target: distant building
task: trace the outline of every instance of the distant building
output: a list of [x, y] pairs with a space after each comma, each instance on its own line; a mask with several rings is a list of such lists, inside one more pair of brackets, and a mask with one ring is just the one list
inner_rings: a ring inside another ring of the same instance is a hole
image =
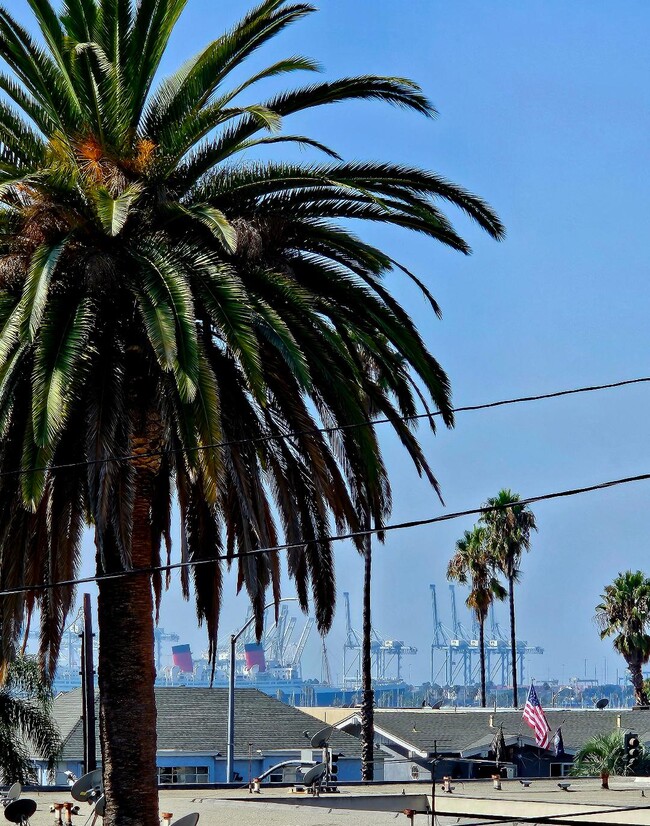
[[[552, 751], [538, 748], [532, 731], [523, 720], [521, 710], [507, 709], [418, 709], [375, 709], [375, 746], [384, 756], [383, 780], [424, 779], [430, 777], [434, 759], [436, 777], [476, 778], [487, 777], [497, 772], [493, 744], [496, 733], [503, 726], [505, 750], [498, 767], [500, 774], [517, 777], [560, 777], [569, 773], [575, 752], [595, 734], [605, 734], [617, 729], [636, 732], [641, 742], [650, 748], [650, 712], [641, 710], [554, 709], [546, 713], [550, 728], [551, 748], [555, 731], [561, 726], [565, 753], [557, 756]], [[360, 735], [360, 710], [351, 710], [348, 717], [336, 723], [337, 728], [356, 736]]]
[[[160, 784], [188, 784], [221, 783], [226, 781], [227, 723], [227, 688], [156, 688], [158, 750], [157, 755], [158, 775]], [[321, 722], [297, 709], [282, 703], [254, 689], [235, 689], [235, 751], [234, 770], [244, 783], [285, 760], [321, 761], [321, 749], [311, 749], [306, 734], [313, 735], [324, 726]], [[54, 716], [61, 730], [63, 747], [58, 766], [57, 783], [65, 783], [63, 772], [71, 771], [79, 777], [83, 772], [83, 730], [81, 689], [77, 689], [57, 696], [54, 702]], [[339, 780], [360, 780], [361, 752], [359, 740], [344, 732], [335, 730], [329, 744], [339, 755]], [[294, 766], [270, 775], [269, 782], [293, 782], [296, 770]], [[47, 784], [45, 767], [42, 763], [39, 767], [42, 783]], [[97, 732], [97, 762], [101, 765], [100, 739]]]

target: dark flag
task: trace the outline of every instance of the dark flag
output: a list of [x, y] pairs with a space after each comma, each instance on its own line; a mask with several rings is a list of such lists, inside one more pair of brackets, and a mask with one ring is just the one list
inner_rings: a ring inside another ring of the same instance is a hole
[[495, 735], [492, 742], [491, 749], [494, 754], [494, 759], [497, 764], [504, 761], [503, 760], [505, 756], [506, 746], [503, 733], [503, 728], [501, 724]]
[[553, 749], [555, 757], [563, 757], [565, 753], [561, 728], [559, 726], [554, 735], [553, 742]]

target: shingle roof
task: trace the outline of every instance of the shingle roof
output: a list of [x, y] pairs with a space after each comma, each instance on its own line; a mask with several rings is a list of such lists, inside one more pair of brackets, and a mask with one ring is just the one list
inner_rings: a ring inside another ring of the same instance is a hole
[[[155, 689], [158, 718], [157, 726], [158, 752], [165, 751], [206, 752], [227, 754], [227, 688], [164, 687]], [[248, 756], [248, 744], [252, 743], [253, 751], [297, 750], [309, 748], [309, 742], [303, 733], [307, 731], [312, 735], [325, 725], [309, 715], [253, 689], [235, 689], [235, 757]], [[81, 691], [77, 689], [55, 698], [54, 714], [61, 728], [65, 720], [70, 720], [76, 707], [76, 721], [65, 738], [62, 759], [81, 759], [83, 752], [83, 740], [81, 716]], [[359, 757], [361, 753], [359, 740], [344, 732], [335, 731], [330, 741], [332, 748], [348, 757]], [[99, 734], [97, 737], [99, 759]]]
[[[459, 753], [485, 737], [494, 735], [495, 728], [503, 723], [504, 735], [523, 735], [529, 738], [532, 732], [523, 720], [521, 710], [460, 709], [456, 711], [425, 708], [408, 710], [375, 709], [375, 727], [409, 744], [414, 750], [432, 752], [437, 748], [439, 753]], [[565, 748], [573, 752], [579, 748], [591, 737], [597, 734], [609, 733], [618, 727], [620, 716], [620, 731], [631, 730], [637, 732], [642, 740], [650, 728], [650, 711], [638, 710], [611, 710], [572, 709], [546, 711], [547, 717], [552, 733], [561, 725]]]
[[70, 737], [73, 730], [81, 720], [82, 708], [81, 689], [76, 690], [60, 694], [54, 699], [55, 718], [60, 730], [62, 741], [66, 741]]

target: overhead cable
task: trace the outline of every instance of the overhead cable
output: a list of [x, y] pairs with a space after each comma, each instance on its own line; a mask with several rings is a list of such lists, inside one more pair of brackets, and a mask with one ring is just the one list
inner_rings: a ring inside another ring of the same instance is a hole
[[[222, 449], [247, 444], [262, 444], [279, 440], [319, 434], [328, 434], [356, 429], [362, 427], [391, 423], [396, 420], [406, 422], [437, 417], [442, 415], [438, 410], [429, 412], [390, 418], [369, 419], [349, 424], [254, 437], [211, 443], [191, 448], [163, 449], [139, 453], [105, 457], [80, 461], [0, 471], [0, 478], [44, 471], [53, 472], [116, 462], [129, 462], [142, 459]], [[451, 408], [454, 414], [484, 410], [512, 405], [546, 400], [646, 383], [650, 383], [650, 377], [639, 377], [605, 384], [587, 386], [541, 394], [518, 397], [484, 403]]]
[[276, 552], [303, 548], [307, 546], [354, 539], [366, 536], [380, 534], [421, 527], [466, 517], [480, 515], [513, 507], [580, 495], [623, 485], [650, 480], [650, 472], [576, 488], [572, 488], [520, 499], [494, 506], [483, 506], [420, 519], [328, 536], [322, 539], [309, 539], [260, 548], [244, 553], [230, 554], [218, 554], [208, 559], [190, 560], [164, 565], [148, 567], [86, 577], [0, 590], [0, 597], [30, 592], [49, 590], [60, 587], [68, 587], [136, 576], [151, 575], [155, 573], [165, 573], [174, 570], [193, 568], [226, 560], [231, 561], [238, 558], [256, 556]]

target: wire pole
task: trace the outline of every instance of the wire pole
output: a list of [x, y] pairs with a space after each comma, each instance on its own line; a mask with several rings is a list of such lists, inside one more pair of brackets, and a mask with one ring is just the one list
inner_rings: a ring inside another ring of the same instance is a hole
[[81, 635], [82, 641], [82, 659], [81, 666], [84, 748], [84, 773], [94, 771], [97, 767], [96, 757], [95, 716], [95, 704], [92, 620], [90, 594], [86, 593], [83, 596], [83, 631]]

